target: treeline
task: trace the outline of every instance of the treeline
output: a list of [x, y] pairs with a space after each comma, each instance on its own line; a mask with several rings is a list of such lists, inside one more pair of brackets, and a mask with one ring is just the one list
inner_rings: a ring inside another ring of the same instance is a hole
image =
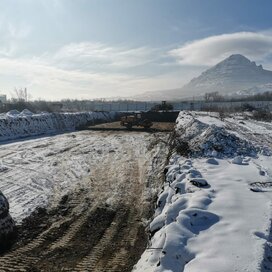
[[204, 96], [204, 101], [207, 102], [237, 102], [256, 101], [272, 101], [272, 92], [268, 91], [264, 92], [259, 94], [243, 96], [239, 96], [233, 97], [225, 95], [225, 96], [222, 95], [218, 92], [214, 92], [206, 93]]
[[115, 109], [118, 109], [118, 105], [121, 108], [126, 109], [126, 106], [130, 104], [136, 104], [140, 102], [129, 100], [107, 101], [103, 99], [95, 100], [87, 100], [67, 99], [56, 102], [50, 101], [41, 100], [27, 101], [23, 99], [12, 99], [4, 103], [0, 103], [0, 111], [1, 113], [16, 109], [16, 110], [21, 111], [27, 109], [34, 113], [47, 112], [72, 112], [89, 111], [102, 110], [100, 111], [107, 110], [111, 110], [110, 106], [115, 104], [116, 105]]
[[233, 98], [232, 101], [272, 101], [272, 92], [267, 91], [267, 92], [262, 93], [260, 94], [250, 95], [245, 97], [239, 98]]
[[[34, 113], [47, 112], [71, 112], [94, 111], [119, 111], [140, 110], [144, 111], [153, 109], [158, 110], [166, 110], [158, 108], [163, 105], [168, 106], [167, 110], [176, 109], [182, 109], [177, 106], [183, 101], [175, 101], [168, 105], [168, 103], [164, 104], [157, 103], [153, 102], [142, 102], [130, 100], [113, 100], [111, 101], [103, 99], [89, 100], [65, 99], [57, 102], [41, 100], [36, 100], [32, 101], [24, 97], [20, 96], [20, 98], [14, 98], [10, 100], [6, 103], [0, 103], [0, 112], [7, 112], [15, 109], [21, 111], [27, 109]], [[252, 95], [240, 97], [232, 97], [219, 95], [219, 93], [217, 92], [206, 93], [202, 100], [196, 101], [195, 99], [194, 103], [201, 102], [239, 102], [262, 101], [272, 101], [272, 92], [265, 92], [261, 94]]]
[[85, 100], [69, 99], [65, 99], [56, 102], [43, 100], [42, 99], [36, 100], [32, 100], [32, 95], [28, 92], [27, 88], [15, 88], [11, 94], [12, 98], [4, 103], [0, 103], [0, 112], [7, 112], [11, 110], [16, 110], [21, 111], [27, 109], [34, 113], [47, 112], [69, 112], [92, 111], [96, 110], [101, 111], [112, 111], [111, 106], [115, 104], [115, 110], [118, 110], [118, 108], [126, 109], [129, 104], [138, 103], [138, 102], [130, 100], [111, 100], [113, 101], [103, 99]]
[[21, 111], [25, 109], [27, 109], [34, 113], [47, 112], [52, 112], [56, 111], [55, 108], [54, 102], [42, 101], [9, 101], [6, 103], [1, 103], [0, 106], [0, 112], [2, 113], [7, 112], [11, 110], [16, 110]]

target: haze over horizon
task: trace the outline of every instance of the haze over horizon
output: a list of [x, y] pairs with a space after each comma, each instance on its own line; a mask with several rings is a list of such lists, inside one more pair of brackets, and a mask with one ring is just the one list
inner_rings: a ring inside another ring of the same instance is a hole
[[150, 91], [179, 88], [208, 68], [232, 54], [242, 54], [258, 64], [262, 64], [265, 69], [272, 69], [272, 25], [271, 18], [272, 2], [268, 0], [261, 1], [253, 0], [224, 0], [220, 1], [212, 0], [203, 1], [199, 0], [90, 0], [12, 0], [8, 1], [0, 0], [1, 5], [0, 12], [0, 92], [8, 95], [16, 88], [27, 88], [33, 97], [54, 100], [65, 98], [91, 99], [105, 97], [127, 97]]

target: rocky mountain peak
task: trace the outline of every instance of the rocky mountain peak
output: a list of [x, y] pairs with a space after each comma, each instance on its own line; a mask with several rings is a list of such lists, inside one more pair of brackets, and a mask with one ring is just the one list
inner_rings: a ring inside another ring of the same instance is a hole
[[251, 63], [251, 61], [243, 55], [241, 54], [233, 54], [229, 56], [229, 57], [222, 61], [223, 62], [230, 62], [234, 61], [240, 63], [238, 62], [242, 63], [240, 62], [247, 63]]
[[216, 65], [207, 71], [213, 71], [217, 69], [220, 69], [225, 68], [229, 70], [227, 71], [235, 71], [239, 70], [244, 71], [250, 69], [250, 70], [254, 69], [258, 70], [261, 68], [262, 70], [262, 66], [257, 66], [255, 62], [250, 60], [244, 56], [240, 54], [234, 54], [232, 55], [220, 62]]
[[[233, 54], [228, 57], [209, 69], [205, 71], [199, 76], [193, 79], [181, 88], [176, 90], [170, 90], [166, 92], [161, 92], [159, 97], [164, 97], [168, 99], [179, 99], [186, 98], [190, 99], [193, 97], [202, 97], [209, 92], [217, 92], [222, 95], [228, 95], [261, 85], [268, 84], [272, 84], [272, 71], [263, 69], [262, 65], [255, 65], [257, 64], [241, 54]], [[152, 92], [153, 99], [155, 100], [154, 96], [155, 92]]]
[[272, 72], [267, 70], [263, 69], [262, 65], [257, 66], [255, 62], [250, 60], [244, 56], [240, 54], [233, 54], [216, 65], [205, 71], [200, 76], [193, 79], [186, 85], [181, 89], [182, 93], [185, 94], [187, 93], [196, 96], [200, 96], [207, 92], [212, 92], [216, 91], [223, 95], [249, 88], [262, 84], [271, 83], [272, 81]]

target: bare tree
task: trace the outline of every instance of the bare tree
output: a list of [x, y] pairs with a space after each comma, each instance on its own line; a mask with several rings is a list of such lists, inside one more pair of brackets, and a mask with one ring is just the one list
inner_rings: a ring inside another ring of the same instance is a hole
[[206, 102], [215, 101], [223, 101], [224, 99], [224, 97], [223, 96], [218, 93], [220, 92], [215, 91], [217, 92], [212, 92], [206, 93], [204, 94], [204, 98]]
[[27, 102], [31, 99], [31, 95], [28, 93], [27, 88], [21, 88], [19, 89], [15, 88], [14, 91], [13, 95], [12, 93], [13, 100], [19, 102]]

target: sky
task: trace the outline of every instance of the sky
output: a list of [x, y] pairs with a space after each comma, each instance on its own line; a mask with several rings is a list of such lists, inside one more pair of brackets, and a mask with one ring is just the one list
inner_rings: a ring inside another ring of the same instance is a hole
[[85, 99], [123, 97], [130, 97], [148, 91], [165, 90], [179, 88], [208, 68], [232, 54], [240, 53], [268, 69], [272, 69], [272, 23], [271, 16], [272, 0], [102, 0], [0, 0], [0, 93], [12, 96], [14, 89], [26, 88], [33, 99], [59, 100], [68, 98], [75, 99]]

